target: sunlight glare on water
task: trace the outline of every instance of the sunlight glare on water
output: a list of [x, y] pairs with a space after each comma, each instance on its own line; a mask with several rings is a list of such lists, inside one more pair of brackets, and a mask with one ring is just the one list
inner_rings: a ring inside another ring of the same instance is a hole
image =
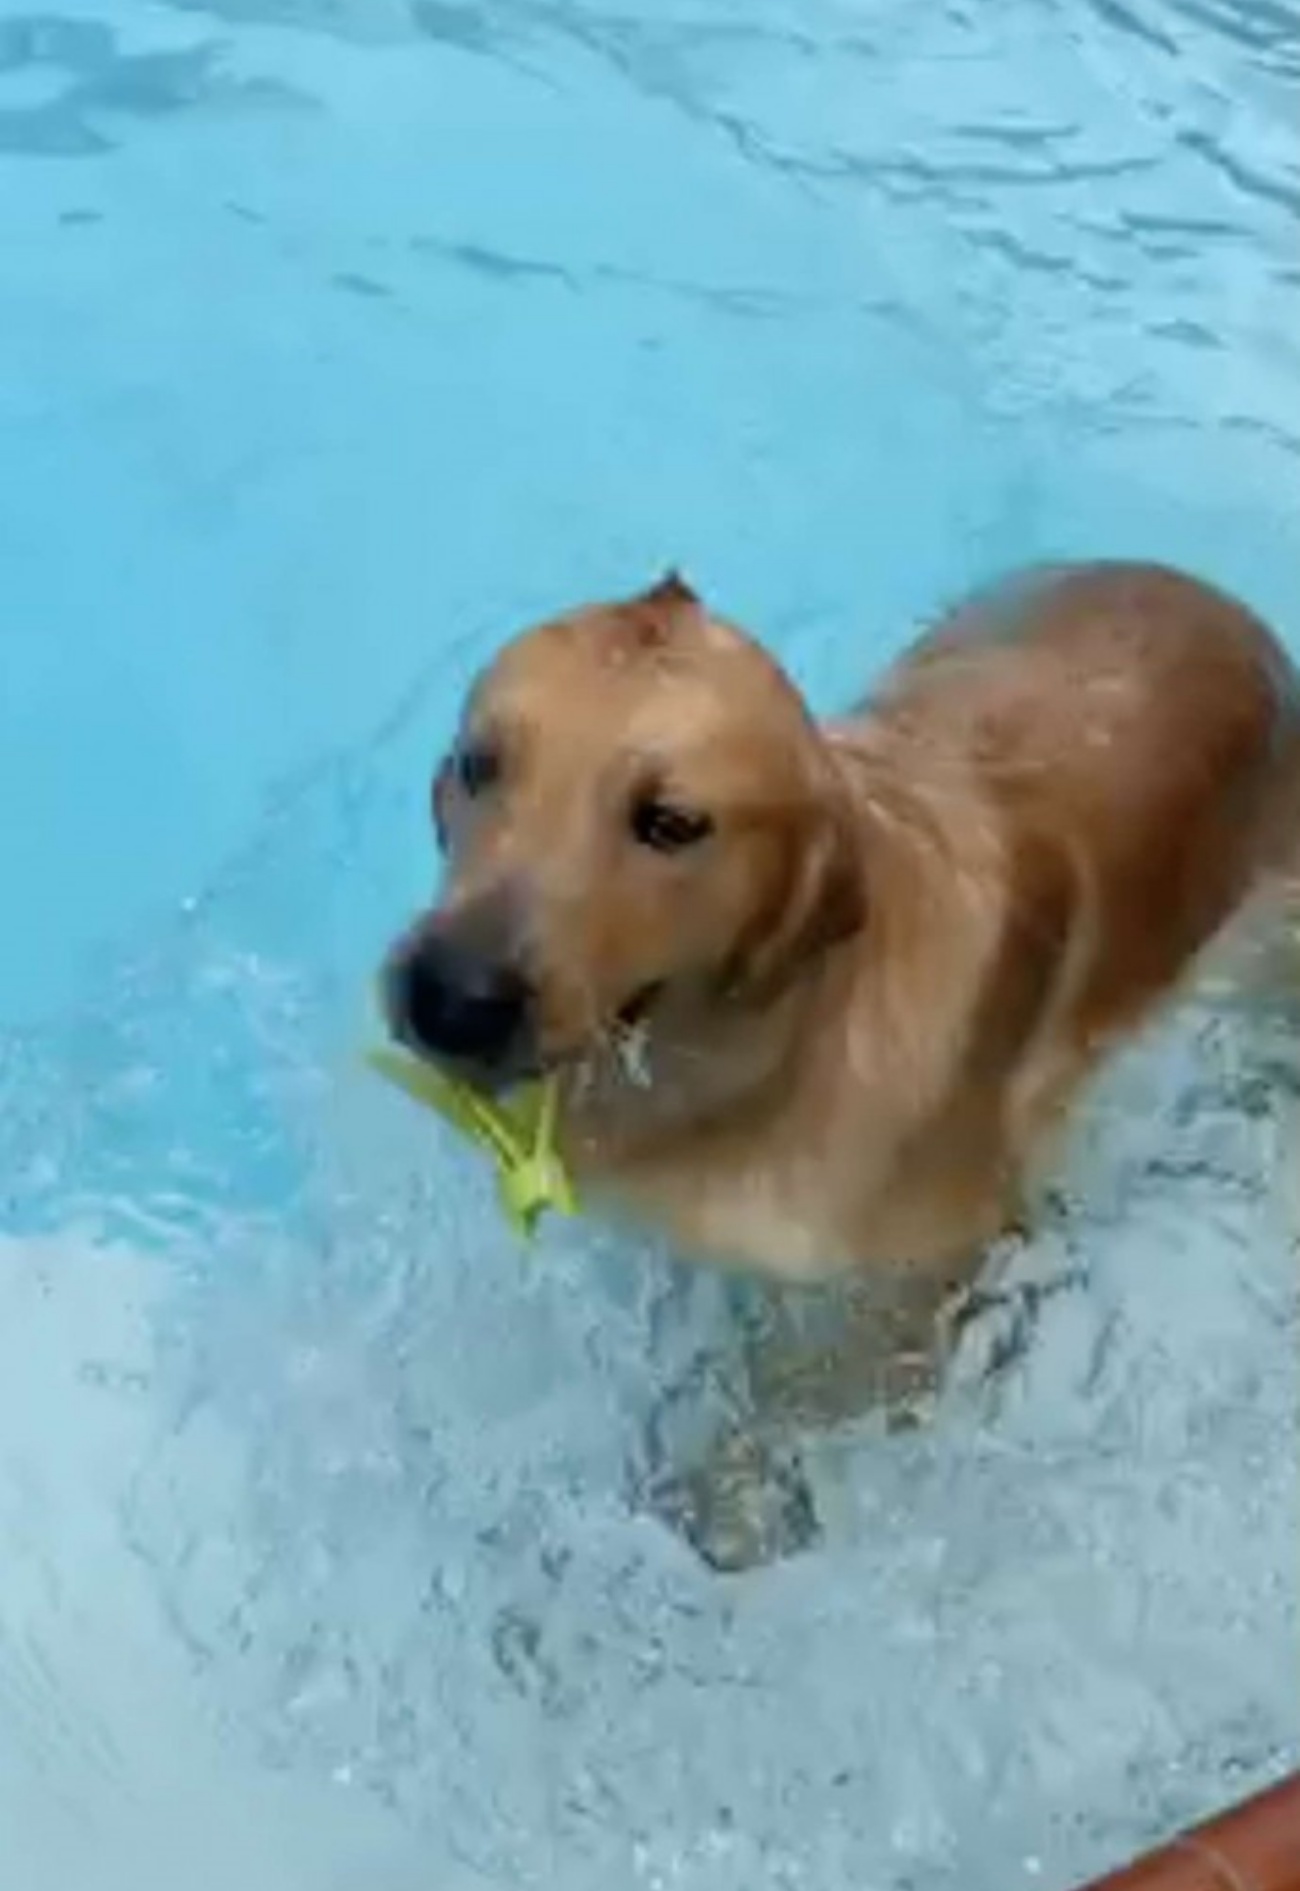
[[1194, 1015], [1119, 1071], [1081, 1159], [1088, 1186], [1018, 1263], [1038, 1311], [1026, 1334], [977, 1325], [933, 1425], [886, 1438], [875, 1426], [809, 1446], [825, 1539], [801, 1558], [723, 1581], [637, 1505], [631, 1468], [657, 1398], [726, 1334], [725, 1288], [585, 1223], [521, 1255], [494, 1218], [481, 1176], [358, 1067], [374, 956], [433, 876], [424, 787], [465, 681], [503, 632], [560, 603], [633, 588], [671, 562], [775, 645], [820, 708], [854, 697], [922, 617], [998, 567], [1052, 554], [1131, 553], [1178, 560], [1244, 592], [1298, 649], [1300, 13], [1289, 0], [1007, 0], [998, 9], [885, 0], [546, 0], [58, 0], [47, 14], [0, 0], [0, 402], [5, 928], [0, 1053], [0, 1863], [5, 1891], [499, 1891], [742, 1891], [1057, 1891], [1300, 1761], [1294, 1669], [1297, 1361], [1291, 1210], [1270, 1185], [1286, 1126], [1257, 1073], [1289, 1053]]

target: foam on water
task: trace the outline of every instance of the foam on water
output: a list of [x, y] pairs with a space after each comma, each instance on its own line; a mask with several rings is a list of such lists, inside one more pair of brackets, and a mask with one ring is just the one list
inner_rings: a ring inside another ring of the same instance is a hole
[[1295, 1034], [1193, 1013], [1137, 1053], [1102, 1094], [1065, 1207], [1011, 1263], [1013, 1295], [975, 1321], [933, 1424], [893, 1436], [870, 1424], [808, 1446], [826, 1537], [810, 1554], [736, 1581], [715, 1578], [637, 1502], [637, 1454], [663, 1391], [726, 1351], [731, 1290], [586, 1223], [521, 1254], [495, 1220], [483, 1176], [359, 1067], [370, 965], [431, 872], [422, 789], [463, 680], [502, 629], [560, 600], [632, 584], [673, 560], [774, 641], [820, 705], [848, 696], [955, 587], [1019, 558], [1092, 549], [1177, 557], [1242, 588], [1293, 636], [1298, 414], [1290, 302], [1297, 23], [1287, 8], [1007, 5], [997, 16], [828, 0], [688, 0], [638, 12], [536, 0], [503, 17], [437, 0], [71, 1], [40, 17], [0, 2], [0, 154], [10, 269], [3, 271], [6, 651], [0, 877], [22, 894], [4, 938], [0, 1113], [0, 1846], [6, 1891], [248, 1885], [251, 1891], [796, 1886], [825, 1891], [1055, 1890], [1300, 1759], [1295, 1687], [1298, 1380], [1289, 1097]]

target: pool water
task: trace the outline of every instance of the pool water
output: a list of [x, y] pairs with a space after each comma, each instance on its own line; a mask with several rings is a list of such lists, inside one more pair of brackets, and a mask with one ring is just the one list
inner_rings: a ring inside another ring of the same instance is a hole
[[670, 563], [773, 643], [820, 707], [854, 696], [925, 615], [992, 570], [1038, 556], [1102, 552], [1171, 558], [1244, 592], [1300, 650], [1294, 545], [1300, 506], [1300, 9], [1283, 0], [1005, 0], [999, 8], [843, 0], [61, 0], [46, 14], [0, 0], [0, 568], [4, 595], [0, 965], [0, 1863], [5, 1891], [499, 1891], [750, 1891], [1057, 1891], [1296, 1763], [1297, 1308], [1286, 1092], [1292, 1040], [1196, 1012], [1135, 1054], [1096, 1107], [1065, 1206], [1015, 1264], [1024, 1293], [974, 1326], [931, 1425], [891, 1435], [871, 1423], [807, 1447], [825, 1534], [806, 1554], [727, 1581], [637, 1503], [636, 1454], [664, 1391], [725, 1340], [729, 1310], [719, 1283], [585, 1223], [521, 1253], [494, 1219], [483, 1177], [359, 1066], [375, 952], [433, 880], [424, 786], [464, 681], [504, 631], [557, 604], [637, 587]]

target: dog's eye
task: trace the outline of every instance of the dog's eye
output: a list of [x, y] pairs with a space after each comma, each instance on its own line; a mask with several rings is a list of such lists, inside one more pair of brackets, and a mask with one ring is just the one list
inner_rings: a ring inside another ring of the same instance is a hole
[[684, 809], [654, 798], [646, 798], [635, 802], [631, 812], [631, 827], [634, 837], [640, 844], [660, 852], [676, 852], [696, 844], [705, 839], [712, 830], [712, 822], [709, 817], [696, 811]]
[[456, 779], [461, 790], [467, 797], [474, 798], [491, 788], [500, 777], [500, 757], [495, 749], [485, 744], [468, 744], [457, 752], [454, 764]]

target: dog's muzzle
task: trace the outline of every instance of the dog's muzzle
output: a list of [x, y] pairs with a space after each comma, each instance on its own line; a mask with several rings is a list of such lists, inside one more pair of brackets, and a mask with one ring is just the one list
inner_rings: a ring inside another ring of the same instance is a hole
[[448, 1067], [485, 1087], [498, 1087], [525, 1074], [534, 1057], [534, 993], [528, 980], [516, 966], [480, 953], [434, 925], [419, 929], [393, 951], [385, 968], [383, 988], [389, 1028], [395, 1038], [419, 1056]]

